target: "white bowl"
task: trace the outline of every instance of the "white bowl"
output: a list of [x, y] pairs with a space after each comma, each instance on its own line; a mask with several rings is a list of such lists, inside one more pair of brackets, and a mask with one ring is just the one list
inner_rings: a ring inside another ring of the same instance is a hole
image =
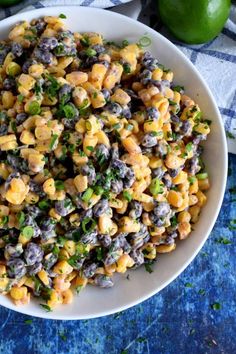
[[0, 304], [8, 308], [22, 313], [39, 317], [64, 320], [93, 318], [110, 314], [123, 310], [135, 305], [157, 293], [175, 279], [188, 265], [194, 258], [202, 247], [214, 225], [222, 203], [226, 183], [227, 169], [227, 150], [223, 124], [215, 101], [205, 82], [192, 64], [174, 45], [161, 35], [148, 27], [127, 17], [108, 11], [91, 8], [67, 6], [69, 7], [58, 7], [44, 8], [16, 15], [6, 19], [0, 22], [0, 32], [1, 39], [6, 38], [10, 29], [17, 21], [29, 20], [47, 15], [55, 16], [62, 13], [66, 15], [68, 28], [74, 31], [93, 31], [102, 33], [106, 39], [117, 41], [125, 39], [136, 42], [144, 35], [148, 35], [152, 42], [150, 48], [151, 52], [167, 67], [171, 68], [174, 72], [175, 82], [185, 87], [187, 93], [200, 105], [205, 117], [212, 120], [211, 132], [205, 147], [204, 159], [211, 182], [211, 188], [208, 193], [208, 201], [202, 212], [200, 219], [189, 238], [179, 243], [177, 249], [172, 253], [159, 256], [154, 268], [154, 272], [150, 274], [146, 272], [144, 268], [129, 272], [130, 280], [126, 278], [127, 274], [116, 277], [114, 287], [106, 290], [89, 286], [76, 297], [71, 305], [63, 305], [52, 312], [47, 313], [33, 299], [28, 306], [16, 307], [6, 296], [0, 296]]

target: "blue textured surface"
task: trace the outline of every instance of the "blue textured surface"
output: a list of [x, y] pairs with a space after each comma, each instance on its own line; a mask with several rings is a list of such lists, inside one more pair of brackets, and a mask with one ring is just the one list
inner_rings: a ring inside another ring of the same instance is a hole
[[[139, 353], [162, 354], [216, 353], [231, 354], [236, 353], [236, 344], [235, 340], [236, 328], [236, 288], [235, 271], [236, 267], [235, 246], [236, 231], [227, 229], [232, 219], [236, 219], [236, 195], [229, 191], [236, 186], [236, 155], [230, 155], [228, 184], [223, 206], [215, 227], [202, 250], [185, 272], [166, 288], [157, 295], [137, 306], [121, 313], [94, 320], [74, 321], [57, 321], [43, 320], [19, 314], [4, 308], [0, 308], [0, 353], [9, 354], [19, 354], [23, 353], [42, 354], [50, 353], [71, 354], [101, 354], [105, 353], [112, 354], [135, 354]], [[222, 237], [230, 240], [232, 244], [225, 244], [218, 242]], [[220, 303], [221, 310], [212, 309], [212, 304]], [[29, 324], [27, 320], [33, 320]]]

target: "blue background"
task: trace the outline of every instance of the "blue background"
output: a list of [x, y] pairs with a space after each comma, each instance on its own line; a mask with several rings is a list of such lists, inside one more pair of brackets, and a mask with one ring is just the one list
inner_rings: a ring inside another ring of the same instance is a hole
[[[36, 354], [56, 353], [75, 354], [105, 353], [110, 354], [134, 354], [138, 353], [157, 354], [214, 353], [231, 354], [236, 353], [236, 344], [235, 340], [236, 330], [236, 288], [235, 271], [236, 267], [235, 246], [236, 230], [229, 230], [230, 221], [236, 218], [236, 194], [232, 194], [232, 188], [236, 186], [236, 155], [229, 155], [229, 177], [223, 206], [214, 229], [202, 250], [188, 268], [177, 279], [161, 292], [141, 304], [123, 312], [98, 319], [78, 321], [55, 321], [39, 319], [19, 314], [1, 307], [0, 312], [0, 353], [9, 354], [31, 353]], [[222, 237], [230, 241], [230, 245], [218, 242]], [[213, 309], [212, 304], [220, 303], [220, 310]]]

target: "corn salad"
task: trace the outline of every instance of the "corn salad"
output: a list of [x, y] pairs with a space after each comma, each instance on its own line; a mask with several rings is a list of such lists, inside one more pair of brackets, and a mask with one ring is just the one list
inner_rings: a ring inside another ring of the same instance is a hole
[[59, 304], [69, 304], [73, 299], [74, 290], [78, 292], [89, 283], [106, 289], [113, 286], [112, 276], [115, 272], [124, 273], [130, 268], [136, 268], [144, 264], [150, 265], [158, 258], [158, 254], [170, 252], [176, 248], [176, 239], [183, 240], [190, 236], [193, 224], [197, 222], [201, 210], [207, 199], [205, 192], [209, 187], [209, 179], [201, 158], [203, 149], [200, 144], [210, 132], [210, 122], [202, 118], [201, 109], [191, 98], [184, 94], [184, 88], [173, 84], [173, 72], [162, 65], [142, 45], [125, 41], [120, 44], [105, 41], [100, 33], [71, 33], [59, 17], [43, 17], [29, 23], [25, 21], [17, 24], [10, 32], [7, 40], [0, 43], [0, 266], [0, 292], [11, 297], [16, 305], [27, 304], [31, 296], [44, 298], [47, 308], [52, 308]]

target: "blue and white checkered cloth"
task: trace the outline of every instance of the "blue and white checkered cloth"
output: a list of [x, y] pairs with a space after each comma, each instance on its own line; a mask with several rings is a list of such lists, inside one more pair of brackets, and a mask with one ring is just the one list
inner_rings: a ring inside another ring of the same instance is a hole
[[[228, 140], [228, 151], [236, 154], [236, 6], [232, 4], [230, 16], [222, 32], [218, 37], [204, 45], [192, 46], [179, 43], [164, 30], [160, 29], [163, 34], [169, 37], [192, 62], [197, 68], [208, 84], [214, 95], [223, 119]], [[0, 8], [0, 19], [7, 17], [21, 11], [26, 11], [35, 8], [64, 5], [75, 5], [90, 6], [102, 8], [107, 8], [127, 3], [131, 0], [44, 0], [40, 1], [36, 0], [25, 0], [17, 5], [9, 8]], [[155, 21], [155, 16], [157, 12], [156, 5], [156, 1], [152, 0], [142, 0], [143, 8], [139, 20], [159, 30], [158, 25]], [[140, 6], [140, 0], [136, 0], [127, 6], [127, 15], [130, 17], [137, 17], [138, 12], [136, 8]], [[126, 14], [126, 8], [123, 7], [121, 12]], [[136, 15], [132, 16], [132, 11]]]

